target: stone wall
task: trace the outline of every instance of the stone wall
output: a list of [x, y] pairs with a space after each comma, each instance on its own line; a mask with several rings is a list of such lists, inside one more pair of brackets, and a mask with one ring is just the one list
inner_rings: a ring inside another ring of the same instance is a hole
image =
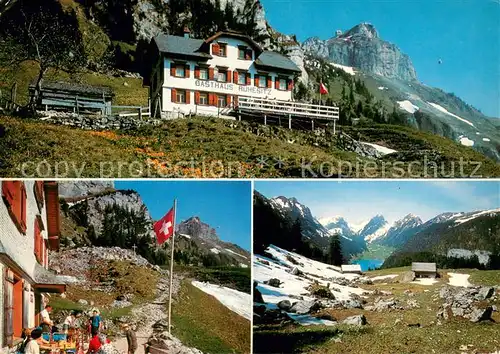
[[144, 117], [140, 119], [136, 116], [130, 117], [121, 117], [117, 115], [107, 116], [91, 116], [81, 115], [74, 113], [48, 111], [39, 112], [42, 116], [40, 119], [46, 122], [58, 125], [63, 125], [88, 130], [133, 130], [146, 125], [159, 125], [161, 120]]

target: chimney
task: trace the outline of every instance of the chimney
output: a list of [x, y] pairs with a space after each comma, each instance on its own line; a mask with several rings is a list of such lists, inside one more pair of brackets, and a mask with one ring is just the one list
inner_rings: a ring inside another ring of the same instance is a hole
[[188, 26], [186, 26], [188, 25], [184, 26], [183, 32], [184, 38], [190, 38], [191, 31], [190, 30]]

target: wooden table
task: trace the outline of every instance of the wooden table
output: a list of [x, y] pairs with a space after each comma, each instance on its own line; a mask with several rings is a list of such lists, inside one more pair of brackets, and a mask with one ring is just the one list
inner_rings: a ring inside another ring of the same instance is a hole
[[54, 354], [65, 353], [68, 351], [76, 351], [76, 343], [71, 343], [63, 341], [59, 341], [61, 342], [57, 342], [46, 344], [41, 344], [40, 347], [40, 351], [43, 352], [48, 352]]

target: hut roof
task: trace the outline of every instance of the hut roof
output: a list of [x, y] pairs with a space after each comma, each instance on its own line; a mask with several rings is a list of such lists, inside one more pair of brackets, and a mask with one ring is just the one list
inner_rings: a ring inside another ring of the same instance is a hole
[[436, 272], [437, 270], [436, 263], [429, 263], [417, 262], [413, 262], [412, 265], [412, 271], [427, 272]]

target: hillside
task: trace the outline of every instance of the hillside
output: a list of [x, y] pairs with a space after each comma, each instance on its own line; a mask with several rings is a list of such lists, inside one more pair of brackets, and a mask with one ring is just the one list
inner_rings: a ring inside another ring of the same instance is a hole
[[256, 122], [240, 122], [198, 117], [187, 119], [165, 121], [160, 127], [143, 127], [133, 131], [86, 131], [29, 120], [0, 116], [0, 160], [2, 177], [24, 176], [29, 177], [42, 176], [75, 177], [239, 177], [327, 177], [393, 178], [444, 177], [494, 177], [500, 175], [500, 167], [493, 161], [467, 147], [461, 146], [449, 140], [432, 134], [420, 132], [409, 128], [383, 125], [366, 128], [352, 128], [352, 134], [358, 133], [366, 141], [401, 149], [397, 154], [381, 155], [376, 153], [377, 149], [367, 149], [344, 136], [333, 137], [309, 131], [291, 130], [275, 126], [264, 126]]
[[255, 254], [253, 259], [255, 284], [254, 293], [254, 353], [261, 353], [432, 353], [492, 353], [499, 350], [500, 344], [497, 339], [500, 330], [495, 322], [500, 320], [498, 311], [500, 272], [465, 269], [439, 269], [439, 279], [414, 279], [408, 268], [395, 268], [366, 272], [362, 275], [341, 273], [338, 268], [318, 262], [271, 245], [264, 254]]

